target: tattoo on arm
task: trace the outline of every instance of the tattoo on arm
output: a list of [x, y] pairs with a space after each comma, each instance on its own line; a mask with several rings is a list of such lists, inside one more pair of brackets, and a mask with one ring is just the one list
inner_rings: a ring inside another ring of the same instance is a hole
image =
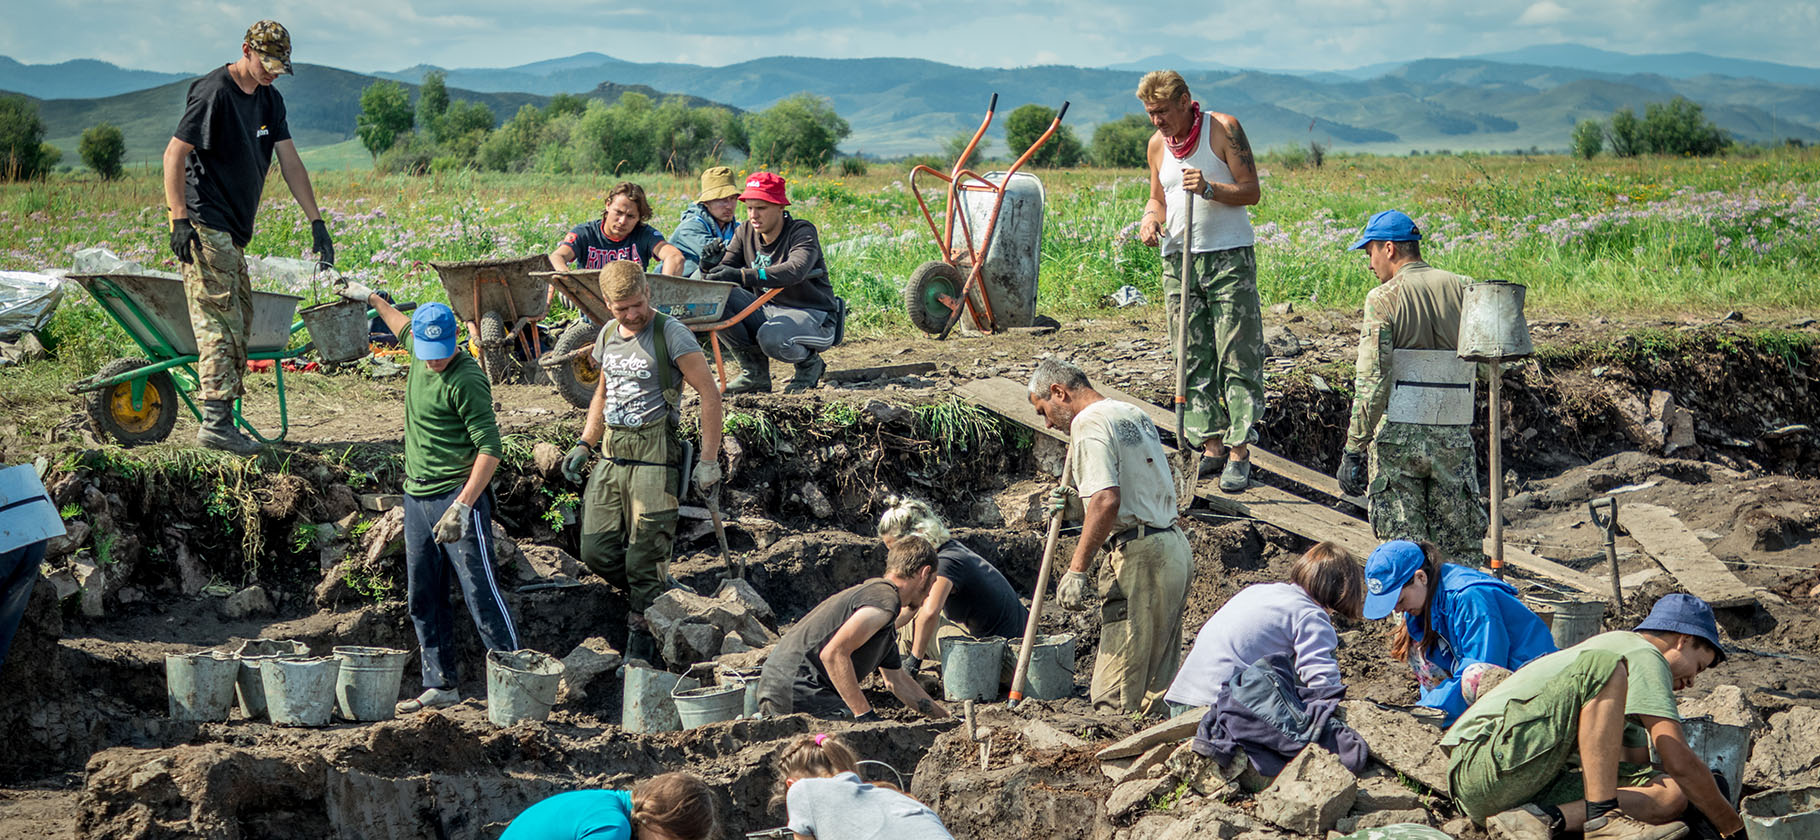
[[923, 698], [916, 701], [917, 710], [922, 714], [926, 716], [931, 715], [934, 710], [934, 705], [933, 701], [927, 698]]
[[1238, 159], [1245, 167], [1249, 168], [1255, 172], [1255, 163], [1253, 157], [1253, 152], [1242, 126], [1234, 120], [1231, 133], [1231, 141], [1234, 147]]

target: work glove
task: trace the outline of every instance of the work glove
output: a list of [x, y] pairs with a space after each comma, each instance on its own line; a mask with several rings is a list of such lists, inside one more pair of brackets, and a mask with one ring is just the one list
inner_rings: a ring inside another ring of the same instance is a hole
[[874, 709], [868, 709], [867, 711], [853, 716], [854, 723], [879, 722], [881, 719]]
[[1058, 515], [1066, 517], [1070, 501], [1074, 494], [1073, 490], [1065, 485], [1058, 485], [1050, 491], [1045, 508], [1045, 516], [1052, 516]]
[[319, 218], [311, 222], [312, 246], [312, 251], [316, 254], [320, 268], [326, 269], [335, 265], [335, 250], [325, 222]]
[[741, 283], [743, 279], [743, 273], [741, 269], [723, 265], [718, 265], [711, 270], [705, 271], [703, 275], [704, 279], [718, 282]]
[[697, 491], [705, 497], [722, 479], [722, 471], [717, 461], [707, 460], [697, 461], [693, 472], [692, 481]]
[[1340, 465], [1335, 475], [1342, 493], [1352, 496], [1363, 496], [1367, 489], [1368, 481], [1367, 464], [1364, 453], [1348, 450], [1343, 453]]
[[336, 287], [337, 294], [349, 301], [367, 304], [373, 293], [371, 288], [361, 283], [353, 281], [346, 281]]
[[588, 461], [593, 453], [592, 446], [585, 442], [579, 442], [566, 453], [561, 463], [561, 471], [565, 478], [574, 483], [583, 483], [586, 477], [584, 471]]
[[903, 657], [903, 664], [906, 671], [912, 674], [914, 674], [920, 670], [923, 663], [922, 659], [914, 655]]
[[1079, 610], [1084, 608], [1088, 585], [1088, 575], [1084, 572], [1075, 571], [1071, 570], [1064, 575], [1057, 588], [1057, 601], [1065, 608], [1071, 610]]
[[184, 217], [170, 220], [170, 248], [182, 264], [189, 264], [193, 262], [193, 248], [199, 241], [199, 235], [195, 228], [191, 219]]
[[725, 254], [725, 242], [716, 238], [708, 241], [703, 247], [698, 261], [699, 271], [704, 275], [718, 266]]
[[433, 537], [436, 542], [445, 544], [458, 542], [466, 539], [472, 533], [471, 506], [455, 500], [448, 507], [432, 528]]

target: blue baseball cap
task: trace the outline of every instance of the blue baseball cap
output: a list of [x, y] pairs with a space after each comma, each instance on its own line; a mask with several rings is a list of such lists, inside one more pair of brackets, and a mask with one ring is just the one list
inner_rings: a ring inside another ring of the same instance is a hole
[[1709, 643], [1717, 653], [1712, 665], [1716, 666], [1725, 660], [1726, 655], [1720, 641], [1714, 613], [1710, 605], [1698, 597], [1681, 593], [1665, 595], [1657, 601], [1646, 619], [1634, 628], [1635, 632], [1649, 630], [1681, 633], [1699, 638]]
[[446, 305], [436, 301], [419, 305], [413, 313], [411, 327], [413, 356], [423, 360], [438, 360], [452, 357], [457, 352], [457, 323], [453, 311]]
[[1361, 233], [1360, 238], [1347, 250], [1359, 250], [1371, 241], [1420, 241], [1422, 237], [1413, 220], [1400, 210], [1385, 210], [1372, 215]]
[[1363, 607], [1363, 615], [1366, 619], [1375, 620], [1387, 617], [1394, 611], [1402, 589], [1427, 560], [1420, 546], [1409, 540], [1394, 540], [1382, 544], [1374, 550], [1367, 561], [1365, 570], [1367, 594]]

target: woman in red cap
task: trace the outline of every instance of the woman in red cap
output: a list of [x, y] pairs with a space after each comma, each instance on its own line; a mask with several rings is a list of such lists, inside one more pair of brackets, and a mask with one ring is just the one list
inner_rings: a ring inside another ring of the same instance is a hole
[[740, 284], [728, 301], [733, 311], [742, 311], [767, 289], [782, 289], [769, 303], [723, 333], [744, 371], [724, 389], [727, 394], [770, 391], [769, 358], [793, 363], [797, 371], [784, 390], [798, 392], [817, 386], [826, 366], [819, 353], [834, 344], [838, 309], [815, 225], [789, 215], [785, 179], [772, 172], [755, 172], [746, 179], [744, 190], [738, 197], [747, 207], [748, 220], [735, 234], [720, 265], [707, 274], [707, 279]]

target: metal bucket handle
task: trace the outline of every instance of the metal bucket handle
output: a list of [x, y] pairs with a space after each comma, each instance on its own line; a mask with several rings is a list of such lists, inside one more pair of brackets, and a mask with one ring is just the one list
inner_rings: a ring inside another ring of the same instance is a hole
[[899, 789], [907, 794], [908, 786], [902, 773], [897, 770], [893, 765], [882, 761], [874, 760], [861, 760], [857, 764], [862, 767], [869, 765], [874, 765], [881, 766], [889, 770], [896, 778]]
[[704, 668], [704, 666], [711, 668], [716, 666], [716, 663], [708, 662], [710, 663], [695, 663], [684, 670], [677, 678], [670, 691], [670, 695], [673, 699], [693, 699], [684, 697], [677, 691], [683, 680], [689, 677], [689, 675]]

